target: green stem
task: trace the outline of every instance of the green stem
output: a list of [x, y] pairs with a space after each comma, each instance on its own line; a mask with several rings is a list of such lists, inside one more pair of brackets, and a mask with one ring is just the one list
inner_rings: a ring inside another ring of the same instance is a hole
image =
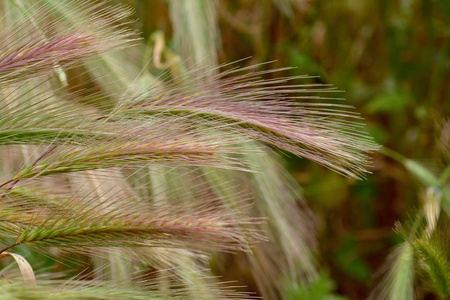
[[441, 185], [445, 185], [445, 182], [449, 179], [450, 175], [450, 163], [444, 170], [440, 176], [439, 179], [439, 183], [440, 181]]
[[384, 146], [382, 146], [379, 151], [381, 153], [389, 157], [402, 164], [404, 164], [407, 159], [407, 158], [403, 156], [397, 152], [391, 149]]
[[18, 245], [20, 245], [16, 243], [14, 244], [13, 244], [4, 248], [0, 250], [0, 254], [1, 254], [6, 251]]

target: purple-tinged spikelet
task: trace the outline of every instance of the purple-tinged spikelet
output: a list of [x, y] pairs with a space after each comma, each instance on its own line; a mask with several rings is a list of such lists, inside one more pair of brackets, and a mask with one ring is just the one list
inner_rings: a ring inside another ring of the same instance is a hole
[[296, 78], [261, 79], [260, 77], [278, 70], [256, 72], [230, 77], [237, 69], [206, 78], [196, 74], [193, 78], [175, 80], [168, 82], [166, 86], [154, 92], [157, 96], [144, 99], [138, 99], [125, 108], [134, 113], [175, 115], [212, 121], [276, 148], [307, 158], [344, 175], [358, 178], [363, 176], [371, 162], [368, 153], [376, 150], [378, 146], [361, 129], [360, 117], [347, 105], [332, 103], [319, 103], [311, 102], [322, 97], [309, 95], [334, 91], [328, 87], [318, 84], [301, 85], [289, 83]]
[[[30, 7], [25, 7], [21, 5], [15, 9], [21, 10], [18, 14], [22, 16], [13, 27], [6, 27], [0, 33], [0, 87], [21, 81], [31, 77], [50, 73], [58, 67], [67, 67], [99, 54], [128, 47], [137, 39], [137, 35], [123, 24], [124, 19], [131, 15], [130, 11], [121, 6], [105, 6], [102, 2], [92, 5], [86, 1], [62, 0], [55, 7], [50, 3], [38, 0]], [[65, 18], [59, 15], [58, 9], [65, 6], [73, 7], [72, 18]], [[74, 20], [82, 20], [82, 22], [74, 22]]]

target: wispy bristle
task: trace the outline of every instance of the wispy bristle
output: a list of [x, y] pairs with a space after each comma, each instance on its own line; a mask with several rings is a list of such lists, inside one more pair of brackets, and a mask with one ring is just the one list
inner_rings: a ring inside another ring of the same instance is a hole
[[0, 54], [0, 73], [3, 74], [14, 71], [18, 72], [25, 67], [32, 69], [33, 72], [37, 72], [37, 68], [43, 68], [57, 62], [61, 63], [68, 62], [74, 57], [71, 56], [80, 56], [84, 55], [80, 51], [87, 51], [94, 40], [89, 35], [74, 34], [73, 35], [64, 37], [59, 37], [51, 41], [38, 43], [38, 41], [34, 44], [24, 46], [19, 49], [11, 50], [7, 53]]
[[129, 46], [129, 42], [136, 40], [136, 35], [130, 30], [116, 24], [128, 16], [130, 12], [122, 7], [112, 7], [99, 4], [86, 6], [86, 1], [77, 1], [76, 9], [72, 12], [74, 18], [83, 18], [84, 27], [74, 26], [69, 19], [59, 16], [58, 8], [69, 5], [73, 5], [75, 1], [69, 0], [59, 1], [59, 6], [53, 7], [45, 1], [33, 1], [33, 6], [17, 5], [15, 14], [20, 15], [14, 27], [6, 27], [0, 33], [1, 44], [0, 49], [0, 85], [4, 86], [30, 77], [52, 72], [55, 68], [72, 65], [95, 55]]
[[38, 162], [25, 168], [15, 176], [15, 180], [54, 174], [115, 167], [126, 167], [130, 165], [153, 163], [160, 163], [174, 165], [209, 166], [245, 170], [245, 164], [229, 155], [240, 152], [237, 144], [239, 140], [231, 135], [222, 134], [218, 131], [210, 135], [204, 135], [207, 131], [201, 132], [193, 126], [178, 124], [169, 120], [159, 119], [158, 124], [163, 130], [157, 127], [155, 122], [152, 126], [143, 126], [137, 123], [123, 123], [121, 129], [114, 124], [106, 123], [90, 132], [91, 138], [85, 139], [82, 147], [68, 144], [58, 148]]
[[[155, 97], [137, 100], [126, 108], [129, 112], [147, 114], [167, 114], [173, 116], [184, 116], [217, 122], [232, 129], [277, 148], [314, 161], [347, 176], [362, 177], [370, 163], [369, 153], [377, 149], [376, 145], [368, 136], [361, 132], [360, 116], [351, 110], [351, 107], [342, 104], [310, 103], [299, 102], [306, 100], [321, 99], [318, 97], [304, 95], [334, 91], [328, 87], [317, 84], [304, 85], [290, 84], [289, 82], [297, 78], [284, 78], [263, 80], [259, 77], [277, 70], [227, 77], [238, 71], [234, 70], [205, 78], [201, 75], [172, 81], [164, 88], [155, 92]], [[202, 81], [201, 85], [194, 85], [195, 81]]]
[[[13, 281], [2, 278], [0, 282], [1, 287], [0, 296], [3, 299], [17, 300], [21, 299], [46, 300], [51, 294], [51, 299], [58, 300], [106, 300], [139, 300], [184, 299], [208, 300], [211, 299], [223, 300], [238, 299], [260, 299], [257, 297], [253, 297], [245, 293], [235, 291], [233, 287], [224, 287], [217, 285], [211, 285], [211, 294], [202, 295], [195, 293], [195, 297], [192, 297], [192, 292], [188, 287], [175, 286], [167, 291], [158, 290], [158, 286], [147, 279], [143, 279], [138, 283], [131, 284], [104, 282], [97, 280], [56, 280], [42, 279], [38, 280], [36, 286], [27, 286], [25, 289], [22, 281]], [[166, 281], [174, 282], [177, 279], [172, 276], [167, 276]]]
[[[227, 211], [210, 202], [200, 205], [171, 205], [155, 203], [151, 205], [128, 200], [126, 205], [116, 206], [113, 201], [107, 205], [114, 209], [106, 210], [104, 204], [99, 203], [97, 198], [85, 199], [48, 194], [36, 193], [31, 197], [23, 193], [12, 192], [3, 198], [0, 213], [0, 230], [3, 236], [17, 237], [13, 245], [22, 244], [39, 247], [56, 246], [76, 248], [81, 247], [121, 247], [128, 246], [151, 247], [186, 247], [194, 249], [235, 251], [247, 249], [247, 240], [241, 232], [240, 225], [254, 223], [256, 220], [249, 219], [233, 220]], [[45, 202], [40, 202], [39, 198], [48, 199], [48, 207]]]

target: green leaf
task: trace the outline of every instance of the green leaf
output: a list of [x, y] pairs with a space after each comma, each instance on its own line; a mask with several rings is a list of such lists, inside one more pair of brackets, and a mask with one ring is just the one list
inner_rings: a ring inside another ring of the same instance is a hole
[[344, 300], [348, 298], [333, 293], [335, 286], [334, 282], [326, 275], [322, 274], [322, 275], [308, 285], [307, 286], [297, 285], [292, 285], [286, 288], [286, 299], [293, 300], [301, 299], [304, 300]]
[[414, 99], [411, 93], [400, 90], [396, 90], [392, 91], [386, 92], [378, 96], [371, 100], [367, 106], [368, 113], [385, 113], [394, 114], [403, 112], [407, 105], [413, 101]]

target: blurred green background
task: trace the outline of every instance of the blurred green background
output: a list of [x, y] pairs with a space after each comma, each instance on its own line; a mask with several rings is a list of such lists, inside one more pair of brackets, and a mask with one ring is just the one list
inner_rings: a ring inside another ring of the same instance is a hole
[[[311, 80], [333, 85], [346, 93], [337, 93], [332, 96], [345, 98], [367, 121], [367, 129], [377, 142], [394, 151], [384, 150], [373, 155], [372, 174], [362, 181], [350, 180], [305, 160], [292, 157], [286, 158], [286, 165], [302, 186], [305, 199], [314, 212], [320, 250], [321, 264], [328, 275], [318, 282], [318, 289], [334, 291], [351, 299], [364, 299], [376, 285], [378, 272], [392, 249], [399, 240], [392, 229], [397, 220], [403, 221], [413, 209], [420, 206], [429, 175], [439, 176], [449, 163], [450, 125], [449, 87], [450, 83], [450, 1], [444, 0], [278, 0], [219, 0], [219, 21], [218, 62], [225, 63], [248, 57], [240, 66], [270, 61], [261, 68], [296, 67], [280, 72], [276, 76], [310, 75], [319, 76]], [[124, 2], [135, 7], [138, 28], [150, 44], [152, 33], [162, 30], [169, 48], [177, 54], [181, 51], [174, 46], [173, 32], [167, 0], [128, 0]], [[320, 299], [313, 290], [303, 291], [296, 289], [298, 299]], [[402, 161], [405, 157], [412, 160]]]

